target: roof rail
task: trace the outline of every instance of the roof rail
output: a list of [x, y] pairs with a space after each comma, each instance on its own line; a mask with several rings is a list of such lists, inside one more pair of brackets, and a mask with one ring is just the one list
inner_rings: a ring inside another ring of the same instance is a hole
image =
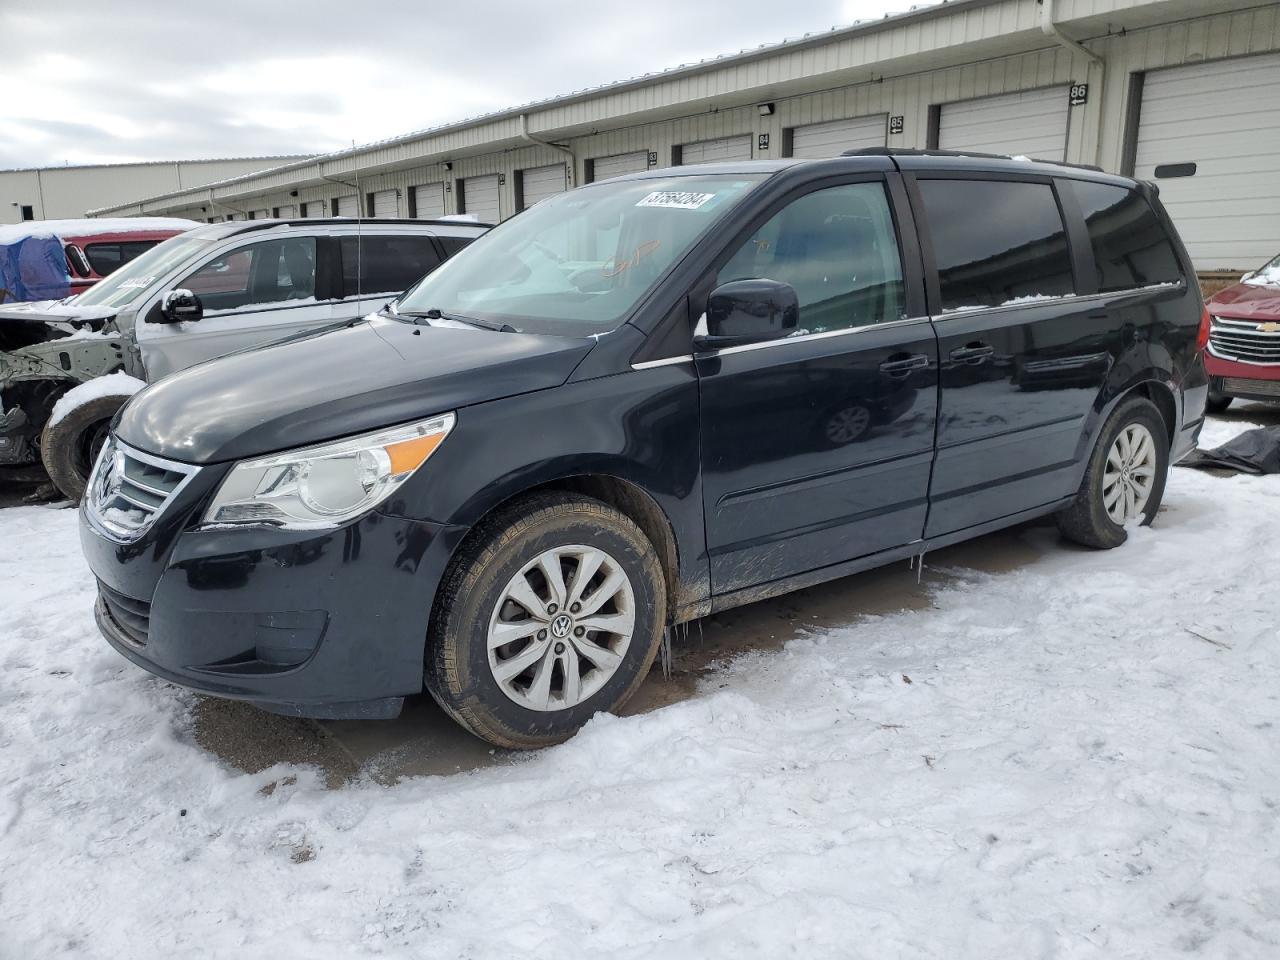
[[[222, 221], [214, 226], [233, 226], [242, 231], [251, 231], [279, 226], [354, 225], [358, 219], [350, 217], [313, 217], [311, 218], [269, 218], [261, 220], [248, 220]], [[449, 227], [475, 227], [491, 229], [496, 225], [488, 222], [431, 218], [416, 219], [412, 218], [360, 218], [359, 222], [365, 225], [407, 225], [420, 226], [427, 225]]]
[[[924, 157], [929, 156], [982, 159], [1012, 161], [1014, 156], [981, 152], [932, 149], [882, 147], [870, 147], [841, 152], [840, 156], [847, 157], [865, 156], [906, 157]], [[1026, 158], [1033, 162], [1086, 170], [1094, 172], [1105, 172], [1102, 167], [1090, 164], [1081, 164], [1033, 158]]]

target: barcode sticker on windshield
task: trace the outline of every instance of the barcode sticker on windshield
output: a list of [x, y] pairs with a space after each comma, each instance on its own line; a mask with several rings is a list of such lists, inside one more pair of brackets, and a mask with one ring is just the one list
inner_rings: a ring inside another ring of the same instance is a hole
[[694, 210], [698, 209], [714, 198], [717, 194], [711, 193], [668, 191], [654, 191], [638, 202], [636, 207], [663, 207]]

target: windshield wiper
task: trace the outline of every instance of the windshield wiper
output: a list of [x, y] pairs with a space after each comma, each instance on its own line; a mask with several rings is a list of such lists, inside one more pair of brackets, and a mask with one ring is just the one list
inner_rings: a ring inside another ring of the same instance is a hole
[[425, 311], [397, 311], [398, 316], [430, 320], [443, 319], [463, 323], [483, 329], [499, 332], [519, 332], [516, 328], [507, 323], [487, 320], [451, 313], [445, 313], [437, 308], [431, 308]]

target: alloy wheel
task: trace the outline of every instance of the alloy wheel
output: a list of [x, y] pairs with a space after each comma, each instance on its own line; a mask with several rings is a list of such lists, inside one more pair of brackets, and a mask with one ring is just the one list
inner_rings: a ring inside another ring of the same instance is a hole
[[635, 628], [635, 593], [629, 578], [615, 558], [598, 548], [582, 545], [567, 545], [546, 550], [524, 566], [505, 586], [491, 616], [487, 634], [488, 665], [496, 682], [507, 698], [528, 709], [545, 712], [572, 708], [598, 692], [616, 672], [626, 654]]
[[1141, 518], [1153, 489], [1157, 465], [1156, 444], [1149, 430], [1141, 423], [1130, 423], [1120, 431], [1109, 450], [1102, 480], [1103, 505], [1112, 521], [1119, 525]]

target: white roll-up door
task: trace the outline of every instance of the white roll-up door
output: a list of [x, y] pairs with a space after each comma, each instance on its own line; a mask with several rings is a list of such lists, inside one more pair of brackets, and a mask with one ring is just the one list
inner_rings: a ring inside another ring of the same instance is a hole
[[296, 206], [292, 205], [284, 205], [276, 208], [275, 215], [281, 219], [292, 219], [296, 218]]
[[522, 209], [528, 209], [540, 201], [567, 190], [566, 169], [564, 163], [525, 169], [521, 171], [522, 195]]
[[271, 209], [263, 208], [250, 211], [250, 219], [257, 220], [271, 219]]
[[485, 176], [471, 177], [463, 179], [463, 213], [475, 215], [481, 222], [497, 224], [500, 220], [500, 188], [498, 174]]
[[742, 135], [682, 144], [680, 150], [680, 161], [683, 166], [708, 162], [750, 160], [752, 156], [752, 134]]
[[848, 150], [882, 147], [886, 144], [886, 115], [878, 114], [873, 116], [845, 119], [794, 127], [791, 136], [791, 157], [810, 159], [835, 157]]
[[1280, 55], [1268, 54], [1151, 71], [1144, 76], [1135, 159], [1135, 177], [1153, 180], [1198, 270], [1254, 270], [1280, 251]]
[[939, 149], [1019, 156], [1054, 161], [1065, 161], [1069, 113], [1069, 89], [1066, 85], [945, 104], [941, 106], [938, 140]]
[[326, 201], [310, 201], [302, 204], [302, 216], [308, 218], [318, 218], [328, 216], [328, 210]]
[[594, 158], [593, 163], [593, 180], [597, 182], [629, 173], [640, 172], [648, 170], [648, 151], [637, 151], [630, 153]]
[[435, 183], [412, 187], [413, 192], [415, 216], [420, 219], [435, 219], [445, 215], [443, 183]]
[[379, 218], [394, 218], [399, 217], [397, 190], [391, 189], [372, 193], [372, 216]]
[[350, 217], [354, 218], [359, 216], [359, 199], [355, 196], [347, 196], [337, 198], [337, 216]]

